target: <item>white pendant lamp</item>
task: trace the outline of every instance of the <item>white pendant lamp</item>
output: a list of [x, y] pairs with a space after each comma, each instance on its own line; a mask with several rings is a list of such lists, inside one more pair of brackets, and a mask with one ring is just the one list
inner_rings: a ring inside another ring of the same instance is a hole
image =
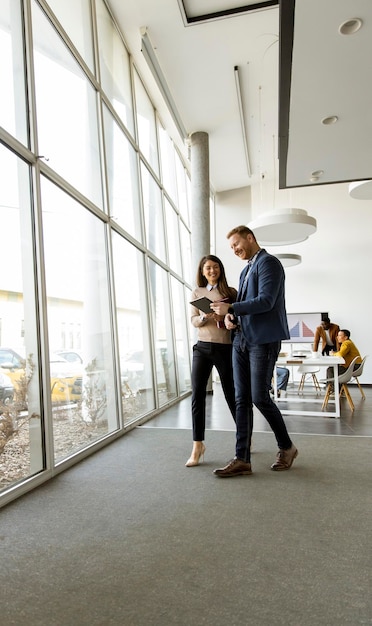
[[294, 208], [272, 213], [265, 213], [250, 222], [248, 226], [254, 233], [259, 244], [270, 246], [285, 245], [297, 243], [304, 241], [312, 234], [316, 232], [317, 224], [316, 219], [308, 215], [306, 211], [302, 209]]
[[365, 180], [363, 181], [353, 182], [349, 184], [349, 194], [352, 198], [357, 199], [365, 200], [372, 199], [372, 180]]
[[279, 259], [282, 264], [285, 268], [294, 266], [299, 264], [303, 261], [301, 256], [297, 254], [282, 253], [280, 254], [274, 254], [275, 257]]

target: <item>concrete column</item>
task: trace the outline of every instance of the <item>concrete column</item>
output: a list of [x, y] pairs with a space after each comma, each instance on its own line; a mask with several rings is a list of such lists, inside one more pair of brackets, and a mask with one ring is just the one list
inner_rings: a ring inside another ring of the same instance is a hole
[[190, 137], [191, 185], [191, 225], [192, 239], [191, 243], [192, 247], [192, 270], [194, 273], [202, 256], [210, 253], [210, 208], [209, 204], [210, 194], [209, 163], [209, 138], [207, 133], [203, 132], [195, 132]]
[[[192, 260], [192, 270], [196, 275], [196, 270], [201, 258], [210, 253], [210, 189], [209, 166], [209, 138], [207, 133], [203, 132], [197, 132], [190, 135], [191, 185], [191, 230]], [[213, 394], [212, 376], [210, 375], [207, 386], [207, 394]]]

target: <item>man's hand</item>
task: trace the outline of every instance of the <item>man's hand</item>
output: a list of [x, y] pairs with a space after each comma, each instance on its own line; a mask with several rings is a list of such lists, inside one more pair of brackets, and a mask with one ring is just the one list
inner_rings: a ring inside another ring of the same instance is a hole
[[231, 313], [227, 313], [227, 314], [224, 319], [224, 321], [225, 325], [228, 330], [232, 330], [232, 329], [236, 328], [237, 324], [236, 325], [237, 318]]
[[231, 304], [227, 303], [219, 302], [213, 302], [210, 306], [211, 309], [217, 314], [225, 317]]

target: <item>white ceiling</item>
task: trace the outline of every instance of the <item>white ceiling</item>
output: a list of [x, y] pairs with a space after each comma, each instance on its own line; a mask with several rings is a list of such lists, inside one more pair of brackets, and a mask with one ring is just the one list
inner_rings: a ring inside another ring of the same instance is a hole
[[[291, 90], [289, 106], [289, 144], [286, 177], [287, 186], [301, 186], [310, 184], [311, 173], [322, 169], [324, 174], [320, 176], [319, 183], [364, 179], [372, 177], [372, 100], [371, 75], [372, 29], [372, 0], [296, 0], [293, 45], [293, 60], [291, 68]], [[361, 18], [363, 23], [359, 31], [351, 35], [340, 35], [339, 26], [352, 18]], [[338, 121], [331, 125], [323, 125], [321, 120], [330, 116], [337, 116]], [[287, 26], [288, 20], [283, 20], [281, 34], [284, 43], [289, 30]], [[291, 0], [283, 3], [283, 7], [292, 4]], [[281, 168], [285, 163], [285, 159], [281, 159]]]
[[[280, 76], [292, 81], [288, 99], [281, 93], [282, 113], [289, 106], [288, 128], [281, 123], [282, 140], [278, 147], [279, 89], [279, 6], [207, 19], [187, 25], [186, 14], [195, 20], [201, 5], [205, 14], [238, 8], [240, 3], [227, 0], [140, 0], [134, 1], [108, 0], [138, 69], [149, 89], [162, 118], [171, 121], [141, 51], [141, 28], [145, 27], [179, 114], [188, 134], [202, 130], [209, 134], [211, 184], [216, 192], [247, 186], [263, 180], [279, 180], [278, 149], [281, 148], [280, 179], [282, 187], [309, 185], [312, 171], [321, 170], [325, 172], [315, 184], [370, 178], [372, 158], [372, 95], [369, 66], [372, 43], [372, 0], [296, 0], [293, 42], [293, 65], [286, 58]], [[234, 74], [234, 66], [239, 67], [252, 176], [247, 170]], [[355, 17], [363, 18], [363, 27], [353, 36], [341, 36], [337, 29], [343, 21]], [[290, 16], [294, 0], [287, 0], [281, 4], [288, 11], [281, 32], [283, 49], [287, 48], [291, 38]], [[336, 114], [340, 120], [329, 127], [321, 124], [321, 118]], [[173, 136], [178, 145], [183, 145], [174, 125]], [[258, 3], [244, 2], [245, 6]]]

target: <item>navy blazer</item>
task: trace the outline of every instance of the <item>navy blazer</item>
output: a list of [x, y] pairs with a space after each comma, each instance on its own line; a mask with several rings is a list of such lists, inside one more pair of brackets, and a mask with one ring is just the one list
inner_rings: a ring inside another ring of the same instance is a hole
[[285, 275], [283, 267], [279, 260], [274, 256], [262, 249], [250, 271], [248, 282], [244, 288], [244, 279], [246, 272], [246, 268], [241, 272], [238, 300], [233, 306], [235, 315], [239, 316], [242, 331], [248, 343], [253, 344], [261, 344], [279, 341], [290, 338], [285, 305]]

